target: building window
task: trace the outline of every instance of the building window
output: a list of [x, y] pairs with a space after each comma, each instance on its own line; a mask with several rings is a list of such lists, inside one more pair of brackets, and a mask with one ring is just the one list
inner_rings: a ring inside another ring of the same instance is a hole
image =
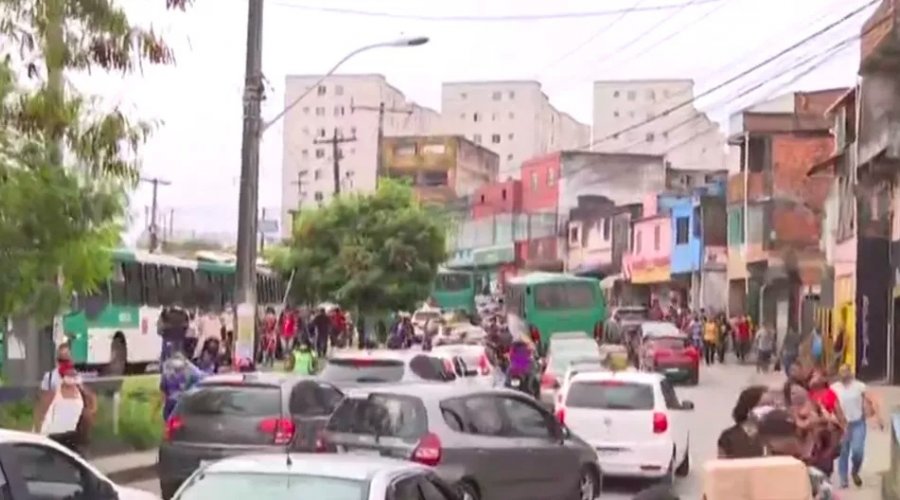
[[322, 173], [320, 169], [316, 169], [315, 171], [314, 169], [314, 180], [320, 180], [322, 176]]
[[654, 250], [657, 251], [660, 249], [661, 231], [661, 229], [659, 225], [655, 225], [654, 228]]
[[483, 205], [485, 202], [485, 196], [483, 193], [480, 197], [480, 201]]
[[497, 121], [498, 117], [498, 113], [492, 113], [491, 117], [492, 121]]
[[416, 149], [415, 145], [399, 145], [394, 147], [394, 155], [399, 157], [402, 156], [414, 156], [416, 153]]
[[676, 245], [682, 245], [687, 244], [689, 239], [690, 221], [689, 217], [676, 217]]
[[461, 113], [460, 115], [460, 119], [463, 120], [467, 119], [466, 118], [466, 113]]
[[324, 149], [320, 148], [317, 148], [315, 151], [315, 157], [318, 159], [324, 158], [325, 157], [325, 153]]
[[301, 153], [301, 155], [303, 158], [307, 158], [309, 154], [308, 149], [303, 149]]
[[502, 97], [502, 93], [498, 91], [494, 91], [492, 95], [492, 99], [495, 101], [500, 101]]
[[511, 120], [515, 118], [515, 116], [514, 112], [509, 112], [508, 117]]
[[602, 235], [604, 241], [609, 241], [610, 237], [611, 223], [611, 219], [607, 218], [601, 221], [602, 225]]
[[435, 187], [446, 186], [448, 183], [448, 171], [433, 171], [431, 172], [424, 172], [420, 174], [418, 185], [428, 187]]
[[538, 176], [537, 172], [532, 172], [531, 175], [531, 185], [532, 191], [537, 191], [538, 189]]
[[491, 142], [494, 144], [499, 144], [501, 141], [501, 136], [498, 134], [492, 134], [491, 138]]
[[323, 128], [318, 128], [317, 131], [317, 137], [325, 137], [326, 135], [326, 130]]
[[509, 91], [508, 93], [508, 97], [511, 101], [512, 100], [515, 98], [515, 91]]
[[656, 96], [655, 91], [651, 89], [647, 91], [647, 98], [652, 101], [654, 101], [656, 100]]
[[646, 134], [645, 138], [646, 142], [654, 142], [655, 138], [655, 137], [654, 133], [650, 132]]
[[666, 141], [669, 137], [669, 132], [667, 131], [665, 131], [661, 133], [663, 137]]
[[334, 109], [334, 116], [344, 116], [345, 112], [345, 108], [342, 106], [335, 106]]
[[702, 237], [702, 233], [701, 214], [700, 207], [695, 207], [693, 211], [693, 232], [694, 238], [699, 239]]
[[621, 115], [620, 114], [618, 110], [617, 110], [613, 112], [613, 116], [617, 118]]
[[569, 242], [571, 246], [577, 246], [580, 240], [579, 233], [579, 226], [573, 226], [569, 228]]
[[620, 91], [617, 90], [613, 92], [613, 97], [615, 98], [619, 98], [620, 96]]
[[507, 198], [507, 191], [506, 189], [502, 189], [501, 194], [501, 198], [502, 200], [506, 200]]
[[357, 132], [357, 128], [354, 126], [355, 127], [351, 127], [350, 132], [351, 130], [351, 137], [356, 137]]
[[317, 89], [317, 93], [319, 96], [323, 96], [326, 95], [326, 86], [322, 85], [319, 85]]
[[743, 211], [741, 208], [729, 211], [727, 218], [728, 218], [727, 231], [727, 238], [729, 246], [734, 246], [742, 244], [744, 241], [744, 230]]
[[514, 140], [514, 135], [513, 133], [509, 133], [507, 137], [509, 138], [507, 139], [511, 141]]
[[316, 116], [324, 116], [325, 114], [325, 108], [323, 107], [317, 107], [316, 106], [315, 111]]
[[514, 155], [510, 153], [511, 154], [507, 154], [507, 161], [512, 161], [514, 157]]
[[473, 113], [473, 122], [478, 122], [480, 121], [480, 117], [478, 113], [476, 112], [477, 113]]
[[553, 187], [556, 183], [556, 170], [551, 168], [552, 169], [548, 169], [547, 176], [547, 185]]
[[423, 146], [422, 151], [423, 154], [436, 155], [442, 155], [446, 153], [446, 146], [443, 144], [427, 144]]
[[323, 192], [317, 191], [314, 193], [314, 197], [315, 201], [319, 202], [323, 201], [324, 197], [322, 193]]
[[344, 89], [342, 85], [336, 85], [335, 88], [335, 95], [336, 95], [340, 96], [344, 94]]
[[472, 137], [473, 142], [477, 144], [481, 144], [482, 142], [482, 138], [480, 134], [474, 134]]
[[630, 101], [634, 101], [636, 98], [636, 91], [631, 90], [633, 91], [628, 91], [627, 95], [627, 99]]
[[467, 99], [467, 93], [463, 92], [464, 93], [460, 93], [460, 99], [464, 100]]
[[308, 107], [304, 107], [303, 109], [303, 113], [305, 114], [309, 114], [310, 110], [310, 108]]

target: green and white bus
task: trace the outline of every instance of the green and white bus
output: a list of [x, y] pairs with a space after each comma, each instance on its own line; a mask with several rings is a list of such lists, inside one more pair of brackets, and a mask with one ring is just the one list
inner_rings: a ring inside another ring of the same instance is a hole
[[535, 340], [540, 339], [542, 345], [546, 346], [553, 335], [561, 333], [582, 333], [591, 338], [602, 326], [607, 314], [606, 303], [597, 279], [558, 273], [535, 272], [526, 275], [510, 278], [505, 288], [504, 302], [510, 329], [513, 333], [528, 334]]
[[[157, 333], [157, 321], [162, 307], [176, 303], [188, 309], [221, 311], [224, 306], [233, 302], [235, 266], [226, 259], [206, 258], [191, 260], [127, 249], [113, 250], [113, 273], [106, 285], [93, 295], [73, 298], [73, 308], [63, 316], [62, 327], [71, 344], [73, 360], [79, 368], [97, 370], [110, 375], [145, 371], [148, 364], [159, 362], [162, 338]], [[280, 305], [284, 292], [283, 282], [278, 274], [259, 266], [257, 273], [257, 299], [262, 308], [268, 305]]]
[[464, 310], [470, 314], [474, 314], [476, 308], [475, 297], [478, 292], [478, 285], [475, 273], [468, 271], [457, 271], [441, 268], [438, 271], [432, 293], [432, 297], [437, 306], [446, 311]]

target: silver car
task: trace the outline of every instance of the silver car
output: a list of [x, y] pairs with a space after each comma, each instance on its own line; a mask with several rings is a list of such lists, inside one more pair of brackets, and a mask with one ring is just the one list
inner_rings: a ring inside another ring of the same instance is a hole
[[329, 419], [323, 438], [328, 446], [344, 453], [379, 455], [407, 460], [433, 467], [440, 477], [455, 488], [463, 499], [567, 500], [571, 499], [592, 500], [601, 493], [602, 476], [596, 451], [558, 422], [551, 413], [534, 400], [517, 391], [502, 389], [474, 389], [454, 384], [403, 384], [376, 388], [351, 390]]
[[245, 455], [222, 460], [200, 468], [190, 477], [176, 494], [173, 500], [245, 500], [254, 498], [270, 500], [292, 500], [300, 498], [331, 500], [391, 500], [395, 498], [422, 498], [438, 500], [459, 500], [457, 493], [434, 474], [430, 468], [410, 462], [379, 457], [327, 454], [267, 454], [263, 455]]
[[454, 382], [456, 377], [452, 363], [445, 362], [442, 358], [420, 350], [388, 350], [354, 351], [346, 351], [338, 352], [329, 357], [327, 363], [318, 378], [337, 385], [377, 383], [418, 382]]

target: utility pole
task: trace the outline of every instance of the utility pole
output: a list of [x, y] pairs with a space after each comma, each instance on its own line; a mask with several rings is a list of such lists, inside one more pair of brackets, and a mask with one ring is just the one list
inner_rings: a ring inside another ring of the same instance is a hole
[[168, 239], [170, 240], [174, 239], [174, 220], [175, 210], [176, 209], [172, 208], [169, 211], [169, 224]]
[[385, 173], [383, 154], [384, 123], [386, 113], [403, 114], [408, 116], [412, 114], [412, 109], [396, 108], [393, 107], [387, 108], [385, 102], [381, 101], [378, 106], [356, 106], [351, 100], [351, 114], [357, 110], [364, 111], [373, 111], [378, 113], [377, 141], [376, 148], [376, 186], [378, 181]]
[[165, 186], [170, 186], [172, 182], [156, 177], [152, 178], [140, 178], [141, 182], [149, 183], [153, 186], [152, 191], [152, 199], [150, 213], [150, 219], [148, 227], [149, 237], [149, 250], [151, 254], [158, 249], [159, 241], [158, 212], [158, 189], [160, 185]]
[[[264, 229], [260, 228], [259, 233], [259, 254], [263, 254], [265, 247], [265, 234]], [[260, 220], [266, 222], [266, 208], [261, 208]]]
[[334, 128], [332, 139], [322, 140], [317, 139], [313, 141], [316, 144], [331, 144], [332, 148], [333, 158], [334, 193], [335, 197], [339, 195], [341, 190], [340, 177], [340, 161], [342, 156], [340, 146], [343, 143], [355, 142], [357, 140], [355, 136], [353, 137], [345, 138], [339, 135], [338, 128]]
[[245, 80], [243, 99], [243, 128], [239, 206], [235, 296], [237, 325], [235, 325], [236, 339], [235, 359], [255, 359], [256, 283], [256, 249], [260, 138], [262, 129], [261, 118], [261, 102], [263, 98], [262, 53], [263, 0], [249, 0], [246, 47]]

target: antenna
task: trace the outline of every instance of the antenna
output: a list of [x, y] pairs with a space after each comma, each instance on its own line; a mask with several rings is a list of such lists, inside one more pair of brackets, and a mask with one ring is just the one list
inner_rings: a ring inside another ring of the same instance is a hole
[[[296, 432], [284, 446], [285, 458], [286, 465], [288, 468], [292, 467], [293, 463], [290, 450], [291, 444], [296, 435]], [[285, 401], [284, 394], [284, 384], [279, 382], [279, 396], [281, 401]], [[281, 417], [285, 419], [285, 412], [282, 406], [282, 413]], [[288, 412], [287, 418], [291, 418], [290, 412]]]

